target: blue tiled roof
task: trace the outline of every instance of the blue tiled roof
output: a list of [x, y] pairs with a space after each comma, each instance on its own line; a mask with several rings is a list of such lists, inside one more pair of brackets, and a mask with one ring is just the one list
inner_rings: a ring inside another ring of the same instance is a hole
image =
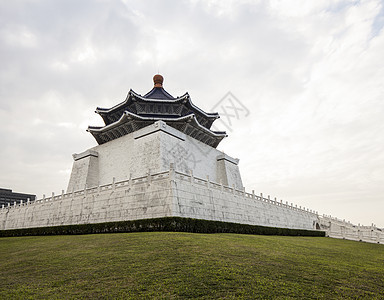
[[170, 100], [174, 100], [175, 98], [167, 92], [161, 87], [154, 87], [152, 90], [143, 96], [144, 98], [151, 99]]

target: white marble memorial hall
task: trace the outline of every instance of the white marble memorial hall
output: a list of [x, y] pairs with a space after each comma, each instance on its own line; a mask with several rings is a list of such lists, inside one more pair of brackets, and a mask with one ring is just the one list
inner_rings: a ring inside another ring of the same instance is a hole
[[[154, 88], [143, 96], [130, 90], [125, 100], [111, 108], [97, 108], [96, 113], [100, 115], [106, 125], [99, 127], [89, 126], [87, 130], [96, 140], [97, 146], [73, 155], [74, 162], [67, 190], [60, 195], [53, 195], [34, 201], [0, 208], [0, 230], [122, 221], [170, 217], [179, 217], [286, 228], [314, 230], [323, 229], [330, 234], [333, 227], [343, 237], [354, 231], [344, 224], [331, 225], [336, 222], [320, 216], [316, 212], [252, 192], [246, 192], [239, 171], [239, 159], [230, 156], [216, 149], [222, 139], [227, 136], [225, 132], [211, 130], [213, 122], [219, 118], [219, 114], [205, 112], [193, 104], [188, 93], [176, 98], [163, 89], [163, 76], [154, 75]], [[372, 237], [379, 242], [384, 238], [383, 234]]]

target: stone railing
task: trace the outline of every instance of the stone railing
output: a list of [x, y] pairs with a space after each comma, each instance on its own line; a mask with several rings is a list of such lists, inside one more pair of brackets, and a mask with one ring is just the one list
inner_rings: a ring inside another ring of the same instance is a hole
[[279, 201], [275, 196], [272, 200], [270, 194], [266, 197], [263, 196], [263, 193], [260, 193], [260, 195], [256, 195], [254, 190], [250, 193], [246, 192], [244, 188], [240, 190], [233, 186], [232, 187], [226, 186], [221, 183], [217, 183], [210, 180], [209, 176], [206, 177], [206, 179], [199, 178], [194, 176], [192, 172], [188, 174], [183, 173], [175, 171], [176, 178], [195, 184], [204, 186], [210, 188], [233, 194], [255, 200], [271, 204], [293, 210], [311, 214], [318, 215], [318, 212], [307, 208], [296, 205], [292, 203], [289, 204], [287, 200], [284, 204], [282, 199]]
[[324, 216], [320, 216], [320, 226], [322, 230], [326, 231], [326, 235], [333, 238], [347, 239], [350, 240], [367, 242], [384, 244], [384, 229], [379, 228], [373, 224], [370, 226], [357, 225], [353, 224], [348, 221], [343, 220], [330, 216], [322, 215]]
[[64, 189], [58, 196], [52, 193], [50, 197], [43, 196], [42, 198], [34, 201], [29, 201], [4, 205], [0, 209], [0, 214], [9, 210], [16, 209], [27, 206], [32, 206], [39, 210], [39, 205], [50, 202], [66, 199], [70, 199], [75, 201], [81, 197], [85, 197], [88, 195], [99, 194], [105, 192], [118, 190], [141, 185], [149, 186], [151, 183], [164, 181], [169, 182], [177, 180], [186, 181], [194, 185], [199, 185], [209, 189], [220, 191], [227, 194], [231, 194], [246, 198], [252, 201], [259, 201], [270, 205], [316, 216], [319, 222], [317, 229], [325, 231], [328, 237], [384, 244], [384, 229], [379, 228], [374, 225], [368, 226], [355, 225], [340, 219], [325, 215], [319, 216], [317, 211], [312, 210], [286, 202], [280, 201], [275, 198], [272, 199], [269, 195], [265, 197], [262, 193], [256, 195], [253, 189], [251, 193], [246, 192], [245, 189], [238, 189], [234, 186], [230, 187], [210, 180], [208, 176], [204, 179], [195, 177], [191, 171], [188, 175], [174, 170], [172, 164], [169, 171], [157, 173], [149, 173], [145, 176], [125, 180], [117, 182], [113, 178], [112, 183], [70, 192], [71, 193], [64, 193]]
[[318, 212], [313, 210], [286, 202], [284, 204], [282, 200], [278, 201], [276, 197], [272, 199], [270, 195], [264, 198], [263, 193], [256, 195], [253, 189], [251, 193], [246, 192], [244, 188], [240, 190], [233, 186], [231, 187], [211, 181], [207, 175], [206, 179], [195, 177], [191, 171], [188, 175], [174, 170], [172, 164], [169, 171], [164, 171], [164, 172], [149, 174], [141, 177], [133, 178], [117, 182], [115, 182], [115, 178], [112, 179], [112, 183], [104, 185], [100, 185], [96, 187], [86, 188], [79, 190], [66, 193], [65, 194], [63, 189], [60, 195], [56, 195], [52, 192], [51, 196], [47, 198], [45, 194], [41, 199], [25, 202], [10, 204], [7, 206], [2, 205], [1, 210], [11, 209], [31, 205], [37, 206], [43, 203], [65, 199], [69, 198], [72, 199], [82, 196], [91, 195], [110, 190], [110, 191], [139, 184], [150, 184], [153, 182], [166, 179], [171, 180], [179, 179], [180, 180], [187, 181], [193, 184], [200, 185], [213, 189], [220, 190], [224, 192], [233, 194], [238, 196], [242, 196], [251, 199], [255, 201], [259, 201], [280, 207], [308, 214], [318, 215]]
[[37, 205], [42, 203], [60, 200], [70, 198], [72, 199], [80, 196], [84, 196], [98, 193], [109, 190], [112, 191], [122, 188], [145, 183], [149, 184], [153, 181], [162, 180], [169, 178], [170, 172], [166, 170], [165, 172], [150, 174], [149, 175], [130, 179], [117, 182], [115, 182], [115, 178], [112, 179], [112, 183], [104, 185], [100, 185], [96, 187], [86, 188], [68, 193], [64, 193], [64, 190], [62, 190], [61, 194], [56, 196], [53, 191], [50, 197], [46, 197], [44, 193], [42, 198], [34, 201], [27, 201], [25, 202], [21, 201], [18, 205], [16, 201], [12, 204], [8, 203], [8, 205], [2, 205], [1, 209], [9, 209], [26, 206], [27, 205]]

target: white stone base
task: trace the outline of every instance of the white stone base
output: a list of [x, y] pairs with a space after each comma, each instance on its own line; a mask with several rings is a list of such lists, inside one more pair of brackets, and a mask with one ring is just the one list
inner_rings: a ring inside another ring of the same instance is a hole
[[92, 148], [82, 153], [73, 155], [74, 161], [67, 192], [76, 191], [100, 185], [105, 185], [113, 181], [122, 181], [131, 178], [144, 176], [149, 173], [156, 173], [163, 172], [169, 169], [170, 163], [173, 163], [175, 170], [180, 172], [187, 173], [192, 169], [195, 176], [202, 177], [209, 176], [210, 180], [240, 189], [244, 188], [242, 182], [238, 165], [239, 160], [231, 157], [218, 150], [199, 141], [169, 126], [163, 121], [158, 121], [151, 125], [101, 145]]
[[205, 179], [199, 178], [172, 170], [138, 178], [96, 187], [39, 200], [32, 202], [0, 209], [0, 230], [78, 224], [97, 223], [166, 217], [182, 217], [276, 227], [314, 230], [319, 220], [317, 214], [268, 199], [215, 183]]

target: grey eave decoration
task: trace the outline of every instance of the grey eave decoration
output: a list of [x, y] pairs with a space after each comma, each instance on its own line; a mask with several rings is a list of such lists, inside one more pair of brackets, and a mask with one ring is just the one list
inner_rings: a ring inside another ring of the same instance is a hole
[[124, 112], [118, 121], [103, 127], [99, 127], [89, 126], [87, 131], [91, 133], [99, 144], [103, 144], [110, 141], [136, 131], [152, 124], [157, 121], [162, 120], [168, 125], [199, 141], [212, 147], [216, 148], [223, 138], [227, 136], [225, 132], [221, 131], [212, 131], [199, 124], [199, 123], [194, 113], [177, 118], [172, 118], [144, 117], [125, 110]]
[[[119, 120], [124, 111], [130, 111], [134, 114], [148, 116], [160, 116], [164, 118], [171, 117], [180, 117], [194, 113], [200, 125], [201, 125], [209, 130], [213, 122], [220, 117], [218, 113], [207, 113], [202, 110], [193, 104], [188, 93], [186, 93], [182, 96], [170, 99], [159, 99], [147, 98], [136, 93], [131, 88], [125, 100], [109, 109], [97, 107], [95, 112], [99, 114], [103, 119], [106, 125], [109, 125]], [[167, 92], [162, 88], [157, 88], [165, 92]], [[150, 91], [147, 95], [151, 93]]]

